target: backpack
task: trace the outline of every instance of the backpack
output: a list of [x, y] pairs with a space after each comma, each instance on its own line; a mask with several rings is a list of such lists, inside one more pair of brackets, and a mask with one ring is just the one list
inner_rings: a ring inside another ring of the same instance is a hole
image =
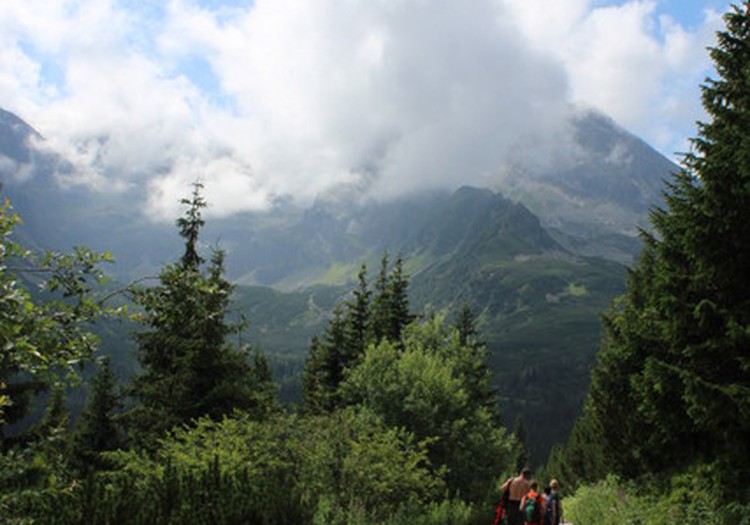
[[539, 524], [541, 520], [541, 511], [538, 500], [535, 498], [528, 498], [527, 498], [522, 509], [522, 513], [525, 523], [530, 524]]
[[552, 492], [549, 497], [547, 504], [547, 514], [549, 517], [549, 523], [552, 525], [556, 525], [552, 521], [553, 509], [556, 513], [558, 524], [560, 520], [560, 497], [558, 492]]
[[554, 525], [552, 521], [553, 515], [553, 505], [556, 498], [551, 494], [545, 497], [546, 503], [546, 510], [543, 521], [544, 525]]
[[508, 509], [510, 500], [510, 487], [514, 478], [510, 478], [503, 486], [500, 501], [496, 511], [496, 517], [493, 525], [497, 525], [500, 523]]

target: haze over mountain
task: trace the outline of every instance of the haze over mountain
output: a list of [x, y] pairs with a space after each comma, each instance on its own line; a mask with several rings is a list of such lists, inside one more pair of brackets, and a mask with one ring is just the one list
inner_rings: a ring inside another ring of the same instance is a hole
[[[384, 250], [403, 255], [412, 283], [410, 293], [416, 311], [443, 311], [451, 315], [463, 304], [472, 305], [487, 343], [507, 419], [522, 415], [534, 436], [530, 447], [540, 458], [553, 443], [565, 437], [579, 409], [588, 382], [588, 369], [599, 341], [599, 315], [624, 287], [624, 270], [616, 261], [630, 261], [640, 248], [634, 232], [650, 208], [659, 204], [662, 181], [676, 166], [604, 116], [585, 111], [569, 122], [570, 136], [561, 137], [560, 144], [570, 144], [570, 152], [531, 164], [510, 161], [506, 170], [497, 172], [484, 189], [466, 186], [422, 191], [376, 200], [360, 184], [340, 185], [318, 196], [310, 207], [300, 207], [290, 199], [280, 199], [267, 211], [208, 217], [203, 240], [226, 249], [229, 276], [238, 284], [272, 286], [278, 291], [239, 287], [236, 307], [246, 312], [254, 325], [248, 337], [264, 346], [281, 376], [284, 397], [292, 400], [310, 336], [320, 331], [332, 308], [363, 262], [374, 273]], [[110, 269], [121, 281], [156, 274], [162, 266], [180, 256], [181, 244], [172, 224], [151, 221], [144, 211], [148, 187], [135, 187], [116, 192], [99, 191], [87, 185], [70, 184], [72, 164], [46, 147], [43, 136], [10, 112], [0, 111], [0, 170], [5, 190], [26, 222], [20, 230], [26, 242], [37, 247], [63, 249], [82, 244], [98, 250], [109, 250], [118, 262]], [[557, 373], [553, 377], [544, 371], [548, 360], [554, 360]], [[188, 187], [172, 197], [177, 201], [188, 193]], [[532, 158], [526, 151], [516, 158]]]
[[[535, 213], [565, 247], [583, 253], [628, 262], [638, 247], [632, 240], [639, 225], [643, 225], [648, 209], [660, 205], [662, 182], [676, 166], [607, 118], [594, 112], [578, 113], [569, 124], [570, 136], [560, 138], [560, 144], [568, 144], [568, 152], [526, 165], [516, 159], [532, 157], [525, 151], [488, 179], [486, 187], [519, 201]], [[339, 185], [321, 194], [309, 208], [295, 206], [291, 199], [282, 197], [267, 211], [210, 218], [206, 239], [218, 241], [229, 251], [230, 275], [239, 282], [289, 286], [309, 284], [323, 278], [331, 264], [355, 263], [388, 246], [392, 251], [406, 250], [403, 227], [383, 226], [393, 216], [419, 215], [418, 210], [431, 207], [430, 198], [442, 198], [461, 185], [374, 200], [361, 184]], [[112, 251], [120, 262], [113, 271], [123, 278], [134, 278], [152, 271], [169, 258], [169, 248], [177, 249], [168, 224], [153, 223], [146, 212], [149, 186], [140, 186], [118, 191], [99, 191], [87, 185], [71, 184], [72, 164], [47, 148], [39, 133], [10, 112], [1, 111], [3, 141], [0, 172], [17, 207], [26, 214], [27, 229], [42, 245], [59, 248], [81, 243]], [[171, 198], [177, 203], [188, 188], [183, 188]], [[221, 203], [210, 203], [210, 208], [221, 207]], [[278, 260], [282, 255], [286, 262], [281, 266]]]

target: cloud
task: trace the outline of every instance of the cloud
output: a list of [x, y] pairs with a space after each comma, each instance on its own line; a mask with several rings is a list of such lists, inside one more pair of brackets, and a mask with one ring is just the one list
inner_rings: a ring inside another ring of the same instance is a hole
[[303, 203], [339, 184], [366, 186], [371, 195], [385, 197], [419, 189], [491, 182], [499, 167], [508, 160], [543, 163], [563, 150], [570, 100], [598, 107], [663, 146], [674, 143], [674, 119], [696, 114], [695, 104], [683, 102], [707, 64], [702, 47], [716, 21], [710, 13], [703, 27], [689, 31], [657, 12], [654, 1], [631, 1], [619, 6], [595, 7], [586, 0], [477, 0], [470, 2], [406, 0], [339, 1], [329, 0], [262, 0], [224, 3], [172, 0], [167, 4], [118, 0], [5, 0], [0, 17], [0, 103], [30, 121], [49, 139], [48, 144], [80, 168], [64, 177], [67, 184], [86, 184], [102, 190], [146, 189], [145, 207], [150, 216], [171, 220], [192, 179], [203, 179], [215, 215], [263, 208], [284, 195]]
[[601, 110], [667, 154], [686, 150], [688, 136], [694, 134], [694, 121], [703, 117], [699, 86], [712, 67], [705, 47], [715, 44], [714, 34], [722, 26], [720, 14], [710, 9], [704, 10], [701, 24], [691, 28], [686, 28], [660, 9], [664, 1], [643, 0], [596, 7], [591, 0], [506, 0], [509, 9], [514, 13], [524, 34], [540, 48], [554, 53], [564, 64], [570, 79], [572, 100]]

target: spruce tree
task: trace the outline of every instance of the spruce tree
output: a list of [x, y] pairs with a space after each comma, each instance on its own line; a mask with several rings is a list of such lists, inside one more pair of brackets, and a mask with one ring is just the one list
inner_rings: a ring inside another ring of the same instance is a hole
[[414, 320], [414, 316], [410, 312], [408, 293], [409, 282], [403, 268], [403, 258], [399, 253], [394, 263], [394, 267], [389, 276], [388, 281], [388, 286], [389, 290], [388, 297], [389, 306], [388, 311], [388, 315], [389, 319], [387, 336], [389, 340], [396, 342], [401, 341], [403, 329]]
[[86, 408], [76, 424], [72, 440], [71, 455], [75, 466], [81, 471], [102, 469], [106, 465], [101, 456], [102, 452], [115, 450], [123, 445], [123, 437], [116, 419], [120, 404], [119, 396], [116, 390], [117, 386], [116, 378], [110, 364], [109, 358], [105, 357], [101, 361], [90, 385], [90, 392]]
[[464, 367], [462, 371], [466, 378], [468, 395], [471, 403], [487, 407], [497, 425], [501, 423], [501, 416], [496, 391], [492, 384], [492, 373], [487, 364], [488, 351], [485, 343], [479, 339], [473, 312], [471, 306], [465, 303], [462, 307], [457, 318], [454, 323], [453, 327], [457, 334], [459, 345], [467, 355], [460, 360]]
[[385, 340], [400, 344], [403, 328], [415, 319], [409, 310], [408, 289], [409, 282], [404, 272], [402, 255], [398, 255], [394, 263], [393, 269], [389, 270], [389, 254], [385, 251], [382, 257], [380, 270], [374, 285], [374, 295], [372, 309], [372, 325], [373, 339], [375, 343]]
[[373, 297], [371, 327], [374, 342], [378, 343], [389, 336], [391, 325], [390, 321], [391, 317], [390, 306], [391, 308], [391, 288], [389, 285], [389, 256], [386, 250], [382, 255], [380, 268], [374, 284], [374, 293]]
[[322, 340], [316, 337], [312, 341], [311, 348], [306, 361], [305, 370], [303, 374], [303, 398], [306, 411], [310, 413], [324, 413], [329, 412], [340, 406], [338, 389], [344, 377], [345, 366], [344, 351], [346, 347], [346, 332], [347, 322], [341, 305], [337, 305], [334, 309], [333, 316], [324, 333]]
[[454, 326], [458, 331], [461, 344], [466, 345], [475, 339], [477, 335], [476, 327], [473, 312], [470, 305], [466, 303], [464, 303], [455, 321]]
[[204, 261], [198, 250], [199, 233], [204, 223], [201, 211], [206, 204], [201, 195], [202, 185], [195, 184], [192, 198], [181, 201], [187, 206], [186, 215], [177, 221], [181, 236], [185, 239], [185, 252], [178, 263], [167, 265], [159, 275], [160, 285], [141, 291], [137, 296], [147, 328], [135, 336], [139, 344], [139, 359], [143, 372], [134, 379], [132, 391], [137, 403], [128, 417], [140, 441], [147, 445], [169, 429], [203, 416], [218, 418], [236, 409], [256, 409], [251, 369], [244, 354], [225, 340], [234, 328], [226, 320], [232, 287], [224, 277], [224, 253], [214, 250], [208, 269], [203, 268]]
[[345, 367], [351, 367], [361, 359], [370, 340], [371, 310], [371, 293], [367, 280], [367, 268], [363, 263], [357, 277], [357, 284], [352, 293], [354, 298], [346, 304], [347, 325], [345, 363]]
[[732, 466], [731, 470], [750, 480], [750, 362], [747, 351], [750, 346], [750, 241], [750, 65], [750, 9], [747, 1], [725, 15], [726, 29], [718, 34], [718, 44], [710, 51], [718, 76], [702, 85], [702, 101], [710, 120], [698, 125], [698, 137], [692, 140], [693, 151], [684, 157], [682, 168], [669, 184], [665, 197], [666, 208], [652, 212], [653, 234], [644, 233], [645, 247], [637, 266], [630, 273], [627, 294], [615, 304], [605, 321], [606, 337], [594, 373], [585, 417], [595, 419], [589, 426], [599, 429], [604, 460], [617, 471], [629, 475], [665, 470], [698, 460], [723, 461]]

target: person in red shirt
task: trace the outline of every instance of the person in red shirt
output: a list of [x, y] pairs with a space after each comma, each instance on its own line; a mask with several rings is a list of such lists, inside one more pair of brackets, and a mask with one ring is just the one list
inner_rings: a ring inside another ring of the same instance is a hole
[[543, 525], [543, 517], [546, 511], [546, 503], [544, 499], [538, 491], [538, 481], [532, 480], [529, 485], [529, 491], [521, 500], [519, 507], [525, 525]]

